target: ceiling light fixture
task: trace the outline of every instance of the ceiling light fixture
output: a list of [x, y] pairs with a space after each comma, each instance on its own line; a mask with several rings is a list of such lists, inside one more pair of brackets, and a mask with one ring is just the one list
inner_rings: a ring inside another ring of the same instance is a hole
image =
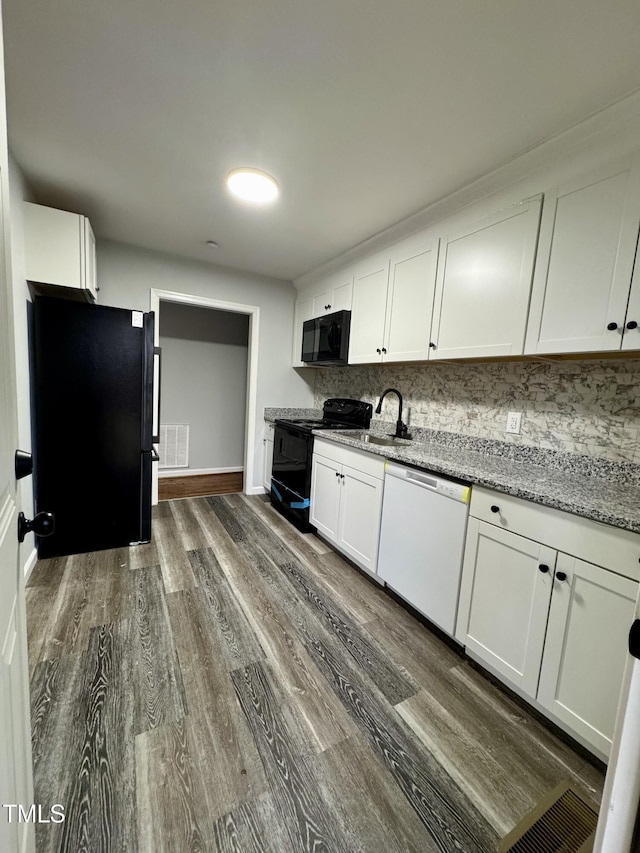
[[274, 201], [279, 193], [279, 188], [275, 178], [260, 170], [248, 167], [241, 167], [233, 170], [227, 175], [226, 182], [229, 189], [234, 195], [243, 200], [256, 204], [264, 204]]

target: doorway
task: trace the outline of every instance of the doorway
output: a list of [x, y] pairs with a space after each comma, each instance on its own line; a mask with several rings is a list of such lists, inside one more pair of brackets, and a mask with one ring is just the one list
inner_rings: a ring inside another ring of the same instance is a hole
[[[229, 465], [207, 466], [213, 468], [242, 467], [244, 476], [241, 490], [248, 495], [254, 492], [254, 476], [258, 350], [259, 330], [259, 307], [176, 292], [150, 289], [150, 309], [156, 313], [155, 334], [155, 344], [160, 347], [161, 325], [167, 326], [161, 318], [162, 307], [171, 312], [175, 308], [173, 329], [189, 323], [186, 313], [187, 309], [208, 309], [216, 313], [212, 318], [219, 321], [221, 312], [227, 316], [227, 330], [223, 333], [223, 339], [237, 341], [245, 334], [246, 344], [245, 388], [244, 393], [242, 440], [242, 465]], [[192, 480], [192, 484], [186, 483], [187, 491], [199, 485], [206, 490], [211, 487], [203, 480], [212, 475], [230, 476], [239, 472], [227, 471], [206, 471], [190, 465], [193, 473], [182, 479]], [[154, 465], [153, 479], [153, 503], [167, 496], [165, 488], [160, 493], [158, 465]], [[184, 376], [183, 385], [193, 388], [199, 380], [187, 372]], [[201, 442], [202, 435], [197, 440], [201, 448], [207, 441]], [[179, 317], [180, 308], [185, 309], [185, 316]], [[188, 497], [183, 487], [183, 494], [171, 496]], [[162, 413], [162, 421], [167, 420]], [[204, 478], [198, 483], [198, 477]], [[224, 408], [223, 402], [219, 408]]]

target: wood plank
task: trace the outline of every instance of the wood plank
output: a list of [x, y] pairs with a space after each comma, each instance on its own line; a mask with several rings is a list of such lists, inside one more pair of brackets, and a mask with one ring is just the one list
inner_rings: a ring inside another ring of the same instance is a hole
[[268, 794], [263, 794], [252, 801], [243, 805], [216, 821], [213, 832], [213, 842], [216, 853], [279, 853], [296, 853], [284, 828], [280, 814], [276, 810], [272, 797]]
[[236, 598], [252, 626], [256, 635], [277, 678], [283, 700], [289, 703], [293, 713], [297, 715], [308, 750], [320, 751], [348, 736], [353, 730], [353, 725], [344, 710], [331, 691], [327, 691], [324, 679], [310, 659], [292, 621], [292, 600], [278, 588], [274, 589], [257, 565], [248, 561], [233, 542], [206, 500], [197, 503], [196, 511], [206, 531], [212, 547]]
[[315, 758], [311, 759], [332, 819], [340, 828], [341, 833], [348, 841], [348, 849], [354, 852], [386, 851], [384, 853], [403, 853], [407, 851], [426, 853], [440, 849], [406, 799], [397, 785], [380, 760], [373, 755], [364, 738], [357, 734], [338, 745], [331, 747]]
[[172, 514], [184, 548], [187, 551], [208, 547], [208, 541], [205, 533], [195, 514], [192, 499], [183, 499], [185, 500], [173, 501], [170, 504]]
[[305, 763], [298, 758], [292, 749], [286, 722], [271, 686], [268, 669], [260, 664], [253, 664], [231, 674], [235, 689], [258, 749], [267, 774], [268, 784], [295, 851], [347, 853], [348, 849], [336, 832], [325, 804]]
[[206, 787], [203, 777], [204, 768], [195, 746], [188, 719], [182, 718], [164, 726], [138, 735], [135, 739], [136, 788], [137, 806], [137, 834], [140, 853], [173, 853], [177, 851], [204, 851], [210, 849], [211, 823], [207, 811]]
[[243, 716], [239, 712], [238, 704], [232, 682], [220, 655], [217, 640], [210, 630], [210, 611], [203, 601], [201, 590], [184, 590], [167, 596], [171, 624], [183, 678], [195, 753], [216, 782], [207, 782], [207, 803], [211, 818], [216, 819], [266, 790], [266, 781], [261, 762]]
[[202, 496], [242, 492], [243, 488], [243, 472], [192, 475], [187, 474], [173, 477], [159, 477], [158, 484], [158, 493], [159, 501], [163, 501]]
[[191, 564], [198, 581], [201, 597], [207, 608], [209, 616], [209, 630], [214, 632], [219, 656], [224, 660], [227, 670], [231, 671], [255, 661], [264, 660], [265, 656], [263, 649], [243, 611], [236, 601], [230, 586], [211, 548], [189, 551], [188, 554]]
[[135, 598], [131, 623], [130, 653], [133, 661], [133, 676], [135, 683], [135, 715], [134, 730], [136, 734], [158, 727], [181, 718], [187, 711], [184, 687], [171, 627], [160, 567], [132, 571]]
[[57, 588], [63, 576], [69, 556], [61, 556], [47, 559], [38, 559], [31, 573], [29, 580], [27, 584], [27, 588], [38, 586], [45, 586], [51, 588]]
[[169, 593], [185, 589], [192, 589], [198, 585], [182, 541], [180, 530], [172, 514], [152, 522], [152, 530], [154, 541], [156, 542], [165, 590]]
[[215, 497], [206, 499], [231, 537], [250, 560], [266, 558], [265, 567], [270, 563], [290, 585], [295, 592], [297, 609], [306, 604], [307, 610], [327, 627], [393, 705], [416, 693], [419, 687], [400, 666], [392, 665], [377, 641], [366, 635], [346, 610], [341, 608], [315, 580], [312, 573], [301, 560], [292, 560], [291, 555], [272, 531], [246, 507], [246, 503], [239, 498], [227, 498]]
[[129, 547], [129, 568], [134, 570], [158, 565], [160, 562], [156, 539], [152, 537], [151, 542], [139, 545]]
[[372, 750], [381, 760], [442, 852], [463, 850], [494, 851], [497, 838], [495, 832], [473, 802], [469, 800], [429, 751], [425, 750], [409, 727], [400, 718], [390, 714], [379, 694], [373, 690], [347, 657], [338, 658], [322, 641], [309, 639], [307, 649], [350, 715], [357, 724]]

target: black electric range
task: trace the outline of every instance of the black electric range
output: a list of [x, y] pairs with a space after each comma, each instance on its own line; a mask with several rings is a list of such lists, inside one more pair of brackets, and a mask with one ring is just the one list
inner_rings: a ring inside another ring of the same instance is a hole
[[271, 489], [271, 504], [303, 532], [312, 529], [309, 520], [313, 442], [312, 431], [316, 429], [368, 429], [373, 411], [372, 405], [363, 401], [339, 398], [325, 400], [322, 419], [276, 419], [274, 433], [274, 447]]

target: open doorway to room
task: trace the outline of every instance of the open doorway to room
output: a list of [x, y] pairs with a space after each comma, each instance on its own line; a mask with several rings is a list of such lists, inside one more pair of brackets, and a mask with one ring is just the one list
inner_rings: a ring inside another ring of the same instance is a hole
[[154, 492], [159, 500], [251, 491], [254, 453], [258, 326], [259, 308], [179, 293], [151, 290], [151, 307], [156, 313], [155, 337], [162, 353], [160, 380], [159, 462], [156, 467]]

